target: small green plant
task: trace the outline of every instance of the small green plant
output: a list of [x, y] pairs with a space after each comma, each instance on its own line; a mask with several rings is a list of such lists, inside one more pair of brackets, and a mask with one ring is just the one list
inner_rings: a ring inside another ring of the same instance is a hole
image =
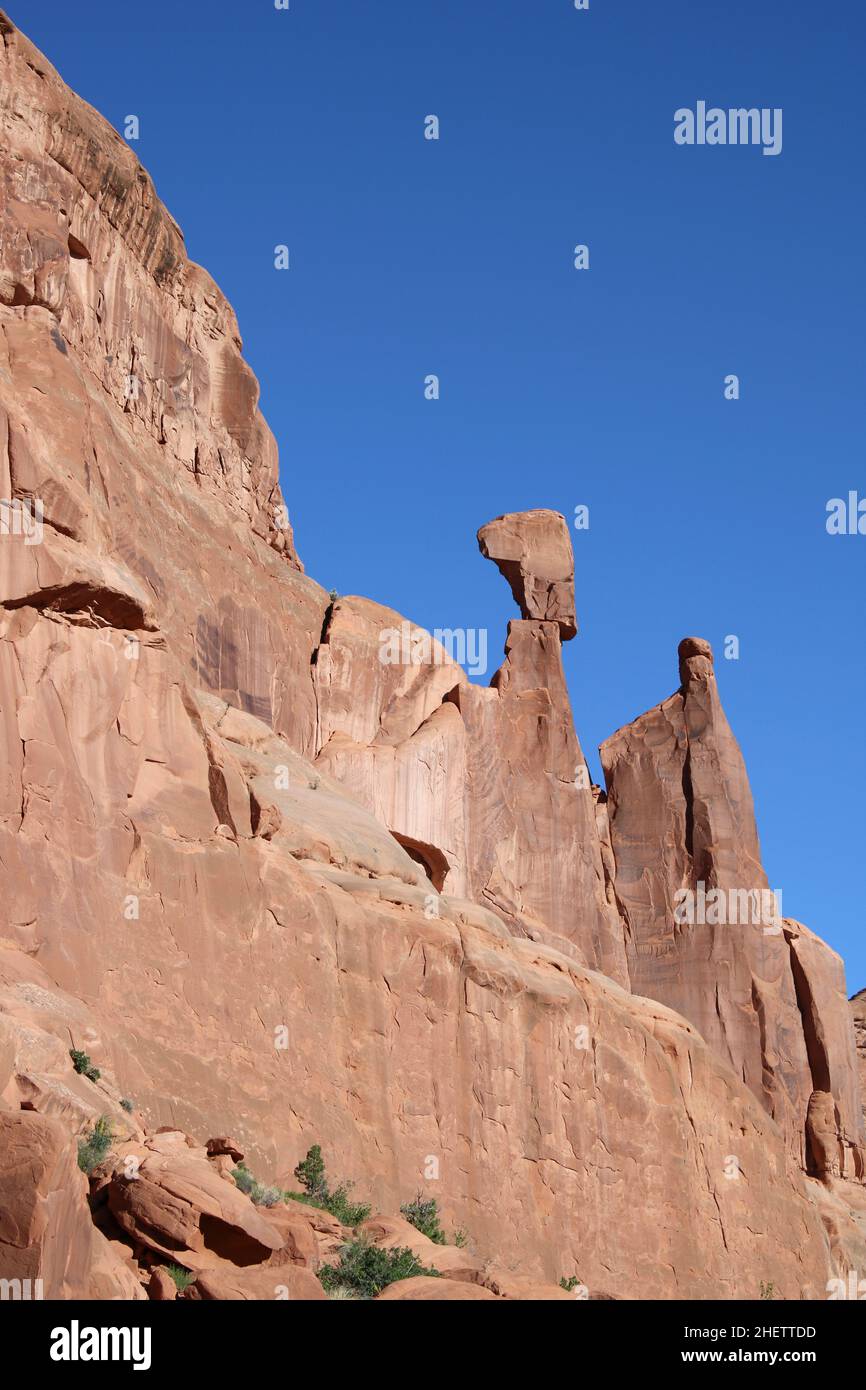
[[178, 1265], [170, 1264], [164, 1267], [166, 1271], [171, 1277], [176, 1285], [179, 1292], [183, 1291], [195, 1282], [196, 1275], [190, 1271]]
[[402, 1204], [400, 1211], [412, 1225], [436, 1244], [442, 1245], [446, 1244], [446, 1238], [439, 1221], [438, 1205], [435, 1198], [424, 1199], [419, 1192], [413, 1201]]
[[418, 1276], [439, 1277], [439, 1271], [424, 1266], [409, 1248], [383, 1249], [364, 1240], [354, 1240], [340, 1248], [338, 1265], [326, 1265], [319, 1270], [319, 1279], [327, 1292], [341, 1298], [349, 1297], [348, 1290], [363, 1298], [374, 1298], [391, 1283]]
[[314, 1144], [309, 1149], [304, 1159], [300, 1161], [294, 1170], [294, 1175], [308, 1196], [314, 1200], [324, 1200], [328, 1195], [328, 1189], [323, 1158], [320, 1144]]
[[571, 1276], [568, 1278], [562, 1277], [559, 1282], [559, 1286], [564, 1290], [568, 1292], [573, 1292], [578, 1286], [580, 1282], [576, 1276]]
[[253, 1189], [256, 1183], [255, 1179], [244, 1163], [240, 1163], [232, 1170], [232, 1176], [238, 1188], [247, 1195], [251, 1195]]
[[132, 1100], [128, 1098], [122, 1098], [120, 1102], [121, 1108], [128, 1113], [132, 1113], [134, 1109], [134, 1105]]
[[332, 604], [336, 603], [340, 598], [339, 593], [333, 588], [329, 593], [329, 597]]
[[775, 1285], [771, 1282], [765, 1283], [761, 1280], [760, 1289], [760, 1298], [763, 1300], [773, 1300], [775, 1297]]
[[70, 1049], [69, 1054], [72, 1060], [76, 1072], [83, 1075], [94, 1082], [98, 1081], [101, 1075], [100, 1070], [93, 1066], [89, 1055], [82, 1051], [75, 1049]]
[[86, 1138], [78, 1141], [78, 1164], [82, 1171], [90, 1175], [105, 1158], [110, 1150], [114, 1138], [111, 1128], [109, 1117], [103, 1116], [96, 1121], [93, 1129]]
[[281, 1189], [273, 1186], [266, 1186], [258, 1182], [243, 1162], [239, 1163], [232, 1172], [232, 1176], [239, 1189], [251, 1198], [256, 1205], [267, 1207], [271, 1207], [282, 1201], [284, 1195]]
[[295, 1168], [294, 1175], [303, 1188], [303, 1192], [287, 1192], [283, 1195], [288, 1199], [297, 1200], [327, 1211], [342, 1224], [354, 1228], [368, 1218], [371, 1209], [368, 1204], [352, 1202], [350, 1198], [352, 1183], [342, 1182], [332, 1192], [327, 1179], [320, 1145], [314, 1144], [308, 1151], [306, 1156]]
[[453, 1239], [454, 1245], [460, 1248], [465, 1248], [468, 1244], [468, 1234], [463, 1228], [459, 1228], [454, 1232]]
[[253, 1199], [257, 1205], [265, 1207], [272, 1207], [283, 1201], [283, 1190], [275, 1186], [268, 1186], [266, 1187], [260, 1187], [258, 1193]]

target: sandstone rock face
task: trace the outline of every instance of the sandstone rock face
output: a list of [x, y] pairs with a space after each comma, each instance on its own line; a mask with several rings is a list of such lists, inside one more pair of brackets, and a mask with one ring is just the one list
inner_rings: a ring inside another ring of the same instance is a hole
[[134, 1245], [141, 1245], [168, 1260], [176, 1260], [187, 1269], [202, 1270], [229, 1262], [241, 1266], [264, 1263], [284, 1246], [284, 1238], [233, 1184], [225, 1182], [201, 1154], [178, 1145], [161, 1145], [153, 1139], [145, 1141], [129, 1170], [116, 1171], [108, 1187], [108, 1203], [112, 1215]]
[[135, 1299], [145, 1297], [139, 1286], [93, 1225], [86, 1201], [87, 1184], [77, 1165], [75, 1146], [59, 1121], [31, 1112], [0, 1112], [0, 1280], [5, 1280], [3, 1299]]
[[845, 974], [839, 958], [807, 929], [780, 916], [762, 865], [749, 783], [742, 757], [720, 703], [709, 643], [690, 637], [679, 645], [681, 688], [670, 698], [608, 739], [600, 750], [607, 783], [607, 809], [615, 868], [615, 892], [625, 926], [632, 989], [670, 1005], [692, 1021], [710, 1045], [726, 1058], [782, 1128], [793, 1151], [804, 1165], [813, 1161], [813, 1149], [806, 1139], [807, 1112], [813, 1092], [833, 1094], [839, 1164], [845, 1176], [861, 1178], [864, 1170], [850, 1022], [841, 1008]]
[[389, 1286], [377, 1297], [376, 1301], [496, 1301], [497, 1296], [489, 1290], [481, 1287], [451, 1280], [419, 1276], [397, 1282]]
[[[559, 625], [553, 621], [522, 620], [509, 624], [504, 663], [487, 689], [472, 683], [429, 634], [404, 622], [398, 613], [352, 598], [334, 604], [315, 663], [321, 749], [315, 762], [362, 800], [423, 868], [435, 889], [491, 907], [516, 934], [557, 939], [581, 961], [628, 985], [628, 976], [621, 924], [606, 881], [590, 779], [574, 727], [562, 663]], [[390, 634], [402, 634], [388, 661]], [[572, 554], [566, 530], [559, 542]]]
[[[279, 483], [276, 445], [257, 408], [258, 386], [243, 358], [235, 314], [207, 273], [187, 259], [179, 230], [129, 147], [98, 114], [69, 92], [47, 60], [3, 17], [0, 21], [0, 138], [4, 200], [0, 248], [0, 497], [44, 504], [44, 536], [41, 544], [0, 545], [0, 601], [60, 616], [112, 644], [119, 658], [140, 639], [169, 642], [187, 678], [273, 723], [305, 752], [313, 748], [317, 716], [309, 666], [329, 600], [321, 588], [302, 576]], [[36, 398], [50, 401], [50, 409], [33, 410]]]
[[200, 1274], [185, 1296], [193, 1300], [246, 1301], [326, 1301], [326, 1295], [321, 1284], [311, 1271], [290, 1266], [279, 1270], [258, 1268], [209, 1270]]
[[[16, 1191], [0, 1269], [42, 1270], [61, 1292], [110, 1288], [110, 1258], [140, 1290], [115, 1246], [129, 1250], [142, 1271], [178, 1259], [197, 1276], [191, 1297], [269, 1298], [275, 1283], [302, 1288], [347, 1237], [339, 1221], [296, 1202], [265, 1213], [235, 1189], [226, 1161], [241, 1151], [260, 1179], [288, 1173], [316, 1140], [377, 1211], [394, 1212], [427, 1181], [449, 1224], [471, 1232], [471, 1256], [440, 1253], [448, 1278], [425, 1280], [421, 1298], [524, 1297], [573, 1273], [594, 1297], [754, 1297], [765, 1280], [787, 1298], [821, 1297], [850, 1240], [830, 1236], [830, 1199], [856, 1159], [837, 966], [796, 923], [741, 950], [726, 937], [670, 931], [667, 910], [684, 882], [764, 883], [745, 777], [700, 646], [684, 652], [685, 690], [607, 745], [608, 802], [590, 788], [562, 677], [561, 640], [574, 627], [570, 548], [558, 522], [500, 518], [483, 542], [522, 595], [501, 670], [484, 690], [410, 624], [409, 660], [382, 661], [382, 631], [405, 620], [362, 599], [332, 601], [299, 568], [277, 484], [277, 460], [227, 302], [205, 273], [186, 260], [180, 235], [130, 151], [3, 16], [0, 22], [0, 499], [44, 506], [43, 533], [0, 535], [0, 1179]], [[111, 1116], [119, 1143], [93, 1184], [95, 1213], [112, 1235], [89, 1257], [76, 1223], [87, 1211], [73, 1143], [102, 1113]], [[824, 1207], [809, 1197], [800, 1169], [812, 1093], [833, 1097], [811, 1105], [810, 1142]], [[97, 1084], [74, 1075], [67, 1052], [84, 1044], [104, 1074]], [[504, 1293], [465, 1277], [478, 1270]]]
[[862, 990], [851, 998], [850, 1005], [855, 1037], [855, 1042], [858, 1058], [861, 1106], [864, 1112], [864, 1121], [866, 1121], [866, 990]]
[[558, 513], [540, 509], [501, 516], [481, 527], [478, 533], [479, 545], [484, 556], [494, 561], [509, 583], [523, 618], [558, 622], [562, 640], [573, 638], [577, 631], [574, 588], [574, 563], [570, 534], [564, 517]]

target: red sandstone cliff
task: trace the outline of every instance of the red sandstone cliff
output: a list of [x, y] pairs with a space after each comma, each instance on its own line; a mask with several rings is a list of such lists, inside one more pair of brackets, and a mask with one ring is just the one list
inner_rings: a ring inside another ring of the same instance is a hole
[[[745, 769], [719, 704], [707, 650], [687, 648], [680, 692], [604, 745], [608, 801], [590, 788], [562, 674], [561, 643], [576, 631], [571, 550], [564, 520], [547, 511], [496, 519], [479, 536], [521, 605], [490, 689], [478, 688], [421, 633], [421, 661], [381, 662], [382, 632], [406, 620], [359, 597], [333, 602], [300, 568], [279, 489], [277, 459], [229, 305], [205, 272], [186, 259], [181, 235], [129, 148], [0, 15], [0, 498], [44, 511], [44, 534], [0, 537], [0, 1189], [17, 1220], [0, 1231], [0, 1271], [46, 1279], [46, 1296], [136, 1296], [141, 1261], [181, 1247], [205, 1297], [271, 1297], [273, 1261], [311, 1270], [340, 1233], [282, 1222], [278, 1240], [224, 1180], [207, 1136], [234, 1133], [264, 1177], [284, 1177], [315, 1139], [386, 1213], [429, 1181], [449, 1221], [471, 1231], [477, 1296], [533, 1296], [518, 1281], [576, 1275], [592, 1293], [623, 1297], [755, 1297], [764, 1281], [788, 1297], [822, 1297], [830, 1274], [850, 1268], [863, 1242], [853, 1038], [838, 959], [804, 928], [786, 920], [781, 934], [672, 926], [675, 894], [699, 879], [727, 889], [765, 886]], [[108, 1113], [123, 1154], [142, 1162], [135, 1179], [111, 1167], [90, 1193], [102, 1225], [93, 1228], [70, 1144]], [[207, 1234], [216, 1224], [263, 1276], [245, 1285]], [[104, 1074], [96, 1084], [72, 1070], [69, 1048], [85, 1049]]]

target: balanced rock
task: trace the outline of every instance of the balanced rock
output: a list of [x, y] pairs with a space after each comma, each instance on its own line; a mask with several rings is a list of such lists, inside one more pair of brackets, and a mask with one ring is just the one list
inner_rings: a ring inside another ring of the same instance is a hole
[[560, 513], [544, 509], [505, 514], [479, 528], [478, 541], [482, 554], [494, 562], [508, 582], [523, 618], [557, 622], [562, 640], [573, 638], [578, 630], [575, 609], [573, 550], [567, 523]]
[[[591, 1296], [749, 1298], [769, 1276], [783, 1298], [821, 1297], [850, 1244], [827, 1237], [857, 1158], [838, 962], [793, 922], [747, 946], [704, 926], [675, 930], [667, 921], [681, 887], [764, 885], [747, 781], [701, 646], [683, 651], [683, 689], [608, 744], [608, 801], [591, 790], [563, 677], [561, 639], [575, 632], [571, 547], [563, 518], [540, 511], [483, 527], [483, 546], [511, 581], [523, 616], [510, 625], [504, 663], [484, 689], [409, 622], [409, 650], [428, 660], [382, 662], [382, 631], [396, 616], [365, 600], [335, 601], [300, 569], [280, 490], [278, 461], [230, 305], [207, 274], [188, 259], [179, 230], [129, 147], [2, 15], [0, 22], [0, 498], [45, 502], [42, 544], [7, 535], [0, 546], [0, 905], [3, 939], [0, 1048], [0, 1209], [0, 1272], [41, 1273], [63, 1295], [110, 1287], [111, 1241], [89, 1256], [81, 1224], [90, 1220], [72, 1137], [104, 1107], [124, 1136], [114, 1169], [93, 1185], [92, 1200], [142, 1265], [176, 1262], [198, 1276], [191, 1297], [268, 1298], [310, 1278], [352, 1233], [297, 1202], [267, 1216], [227, 1180], [224, 1160], [184, 1137], [235, 1135], [259, 1180], [291, 1171], [309, 1142], [379, 1211], [396, 1211], [419, 1182], [425, 1155], [439, 1155], [449, 1218], [470, 1231], [478, 1258], [545, 1286], [578, 1268]], [[422, 1297], [492, 1298], [461, 1255], [447, 1278], [421, 1279]], [[95, 1046], [100, 1086], [70, 1072], [70, 1034]], [[143, 1124], [173, 1128], [145, 1141], [119, 1104], [131, 1096]], [[728, 1181], [733, 1136], [746, 1182]]]

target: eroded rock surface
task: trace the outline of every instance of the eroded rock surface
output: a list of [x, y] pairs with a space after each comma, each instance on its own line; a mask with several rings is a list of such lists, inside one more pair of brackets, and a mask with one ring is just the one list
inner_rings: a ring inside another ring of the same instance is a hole
[[851, 998], [850, 1003], [851, 1015], [853, 1023], [858, 1060], [861, 1105], [864, 1111], [864, 1121], [866, 1121], [866, 990], [862, 990]]
[[574, 564], [571, 539], [565, 518], [560, 513], [540, 509], [500, 516], [480, 528], [477, 538], [483, 555], [494, 561], [509, 584], [523, 619], [557, 622], [562, 640], [573, 638], [577, 631], [574, 585]]
[[[429, 1179], [448, 1223], [472, 1233], [472, 1255], [439, 1255], [446, 1277], [388, 1297], [523, 1297], [573, 1275], [596, 1297], [754, 1297], [766, 1281], [787, 1298], [820, 1297], [849, 1244], [832, 1202], [856, 1155], [837, 965], [798, 924], [734, 950], [729, 937], [672, 931], [668, 909], [684, 883], [764, 884], [746, 779], [701, 646], [684, 652], [683, 690], [606, 745], [607, 802], [590, 787], [562, 675], [561, 642], [576, 627], [569, 533], [553, 513], [526, 513], [485, 526], [483, 544], [513, 585], [523, 616], [510, 625], [504, 663], [486, 690], [452, 661], [409, 623], [409, 661], [382, 662], [382, 630], [405, 620], [363, 599], [332, 600], [301, 571], [279, 493], [276, 455], [228, 303], [204, 271], [187, 261], [179, 231], [128, 147], [3, 16], [0, 21], [0, 499], [44, 505], [43, 532], [0, 537], [0, 1182], [11, 1183], [15, 1216], [0, 1242], [0, 1270], [42, 1271], [56, 1291], [100, 1297], [142, 1285], [120, 1252], [130, 1250], [154, 1297], [172, 1298], [162, 1267], [181, 1252], [196, 1279], [191, 1297], [261, 1298], [309, 1273], [347, 1238], [336, 1219], [293, 1202], [273, 1215], [253, 1207], [231, 1184], [232, 1154], [243, 1152], [263, 1179], [289, 1172], [316, 1139], [386, 1214]], [[115, 1125], [115, 1155], [91, 1181], [99, 1258], [87, 1251], [85, 1193], [73, 1146], [103, 1114]], [[68, 1053], [83, 1043], [104, 1075], [95, 1083], [74, 1072]], [[802, 1179], [809, 1115], [812, 1161], [824, 1211]], [[21, 1135], [40, 1161], [21, 1167]]]
[[607, 785], [606, 807], [615, 864], [614, 890], [625, 928], [632, 989], [668, 1004], [691, 1020], [711, 1046], [730, 1063], [779, 1124], [804, 1167], [814, 1163], [814, 1147], [806, 1138], [807, 1115], [813, 1092], [832, 1094], [838, 1161], [844, 1176], [863, 1178], [863, 1153], [851, 1024], [840, 1004], [845, 994], [844, 968], [834, 952], [804, 927], [781, 916], [762, 864], [750, 788], [741, 753], [721, 707], [709, 643], [690, 637], [679, 645], [681, 687], [674, 695], [609, 738], [600, 749]]

